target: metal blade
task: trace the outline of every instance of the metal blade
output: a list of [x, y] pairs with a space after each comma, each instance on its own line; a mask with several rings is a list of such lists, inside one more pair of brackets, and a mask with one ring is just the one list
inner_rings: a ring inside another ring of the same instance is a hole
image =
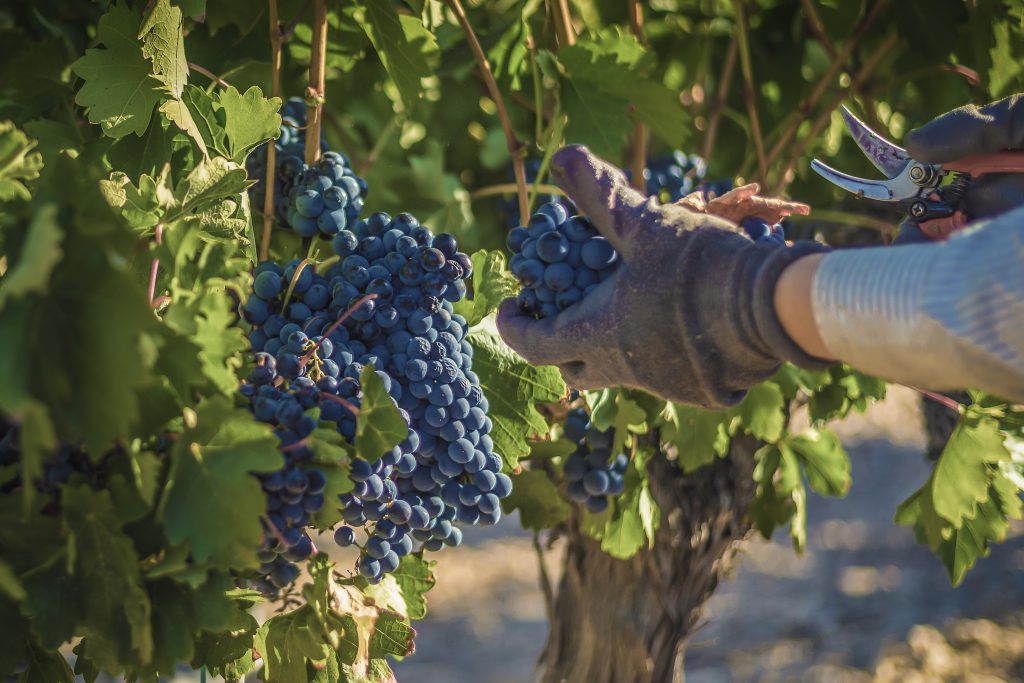
[[889, 180], [869, 180], [856, 177], [843, 173], [832, 168], [816, 159], [811, 162], [812, 169], [827, 180], [841, 188], [859, 196], [880, 201], [897, 201], [902, 198], [895, 198], [888, 185]]
[[875, 167], [889, 178], [894, 178], [902, 172], [911, 160], [906, 150], [894, 144], [872, 130], [855, 116], [844, 106], [840, 106], [840, 111], [853, 138], [860, 148]]

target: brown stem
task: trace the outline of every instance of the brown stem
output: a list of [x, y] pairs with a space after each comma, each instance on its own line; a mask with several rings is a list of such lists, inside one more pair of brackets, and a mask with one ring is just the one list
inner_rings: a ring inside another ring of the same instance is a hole
[[339, 396], [325, 392], [320, 392], [321, 400], [325, 399], [339, 404], [346, 408], [352, 415], [358, 417], [360, 409], [350, 402]]
[[889, 0], [878, 0], [872, 7], [843, 46], [827, 71], [818, 81], [808, 98], [802, 101], [782, 125], [782, 133], [768, 154], [767, 161], [769, 167], [789, 147], [799, 128], [816, 106], [826, 91], [836, 80], [840, 72], [846, 67], [852, 53], [867, 33], [868, 28], [875, 22], [889, 3]]
[[734, 36], [728, 48], [720, 77], [716, 86], [717, 90], [715, 99], [709, 117], [709, 121], [702, 151], [702, 158], [707, 161], [711, 159], [716, 139], [719, 122], [726, 103], [735, 68], [736, 59], [738, 52], [738, 42]]
[[737, 25], [737, 38], [739, 49], [741, 69], [744, 80], [744, 98], [750, 123], [751, 135], [753, 139], [759, 167], [759, 178], [763, 183], [767, 178], [767, 166], [763, 138], [761, 132], [757, 109], [748, 39], [742, 0], [733, 0]]
[[837, 58], [837, 53], [835, 45], [832, 40], [828, 36], [823, 23], [814, 5], [814, 0], [801, 0], [802, 6], [809, 26], [814, 36], [833, 60]]
[[568, 0], [549, 0], [548, 5], [555, 24], [556, 36], [559, 46], [570, 46], [574, 45], [576, 40], [575, 31], [572, 23]]
[[[503, 183], [483, 187], [473, 191], [469, 196], [470, 201], [474, 201], [481, 198], [515, 193], [519, 190], [514, 183]], [[565, 191], [555, 185], [545, 184], [534, 184], [533, 187], [535, 192], [546, 194], [550, 194], [565, 195]]]
[[[267, 158], [264, 183], [265, 195], [263, 210], [263, 226], [259, 254], [260, 261], [266, 261], [269, 257], [269, 249], [275, 213], [274, 198], [274, 190], [276, 182], [276, 142], [272, 140], [267, 143]], [[280, 97], [281, 43], [281, 32], [279, 21], [277, 0], [269, 0], [269, 31], [271, 43], [271, 97]]]
[[301, 19], [306, 13], [312, 0], [307, 0], [302, 8], [292, 19], [287, 26], [282, 27], [280, 33], [282, 43], [288, 41], [292, 36]]
[[445, 0], [455, 15], [465, 35], [486, 85], [490, 98], [494, 101], [504, 133], [511, 158], [516, 181], [520, 216], [525, 221], [529, 214], [529, 208], [523, 151], [522, 146], [515, 134], [503, 98], [495, 80], [489, 63], [483, 50], [459, 0]]
[[[632, 175], [631, 184], [633, 188], [642, 194], [646, 194], [646, 184], [644, 178], [644, 172], [646, 168], [648, 152], [648, 130], [646, 125], [640, 121], [636, 121], [632, 143], [632, 158], [631, 165]], [[629, 13], [631, 30], [641, 45], [646, 45], [644, 30], [644, 18], [643, 9], [638, 0], [629, 0]]]
[[323, 340], [328, 338], [351, 314], [366, 302], [378, 298], [378, 294], [374, 293], [370, 293], [363, 296], [347, 310], [326, 330], [321, 334], [321, 341], [316, 343], [300, 360], [300, 365], [303, 366], [309, 362], [322, 344]]
[[190, 69], [206, 76], [221, 87], [226, 89], [232, 86], [223, 79], [223, 78], [201, 66], [193, 62], [188, 62], [187, 64]]
[[325, 70], [327, 35], [327, 0], [314, 0], [313, 30], [309, 76], [309, 84], [306, 91], [307, 107], [307, 126], [305, 144], [305, 162], [309, 165], [315, 164], [320, 158], [321, 123], [323, 103], [325, 91]]
[[[148, 296], [151, 307], [156, 308], [157, 305], [154, 299], [156, 282], [159, 268], [159, 257], [154, 257], [152, 261], [149, 281], [148, 286]], [[157, 246], [162, 245], [163, 223], [159, 223], [156, 227], [154, 237]]]
[[830, 121], [832, 112], [839, 106], [849, 93], [861, 87], [881, 61], [899, 41], [896, 32], [889, 34], [880, 46], [873, 51], [871, 55], [854, 78], [849, 89], [841, 90], [829, 105], [816, 118], [806, 136], [796, 144], [792, 145], [788, 159], [775, 184], [771, 194], [782, 194], [792, 179], [792, 172], [797, 161], [803, 157], [809, 143], [817, 138]]
[[916, 387], [909, 387], [924, 396], [958, 414], [962, 413], [963, 405], [957, 401], [940, 393], [934, 392]]

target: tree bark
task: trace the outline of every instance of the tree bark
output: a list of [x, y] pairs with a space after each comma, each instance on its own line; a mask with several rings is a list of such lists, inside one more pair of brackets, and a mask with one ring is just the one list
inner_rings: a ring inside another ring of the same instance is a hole
[[661, 509], [661, 523], [653, 549], [646, 549], [630, 560], [616, 560], [601, 551], [599, 543], [570, 524], [564, 533], [568, 541], [554, 607], [548, 641], [538, 665], [538, 683], [682, 683], [685, 644], [701, 616], [701, 608], [715, 590], [721, 577], [730, 569], [739, 543], [751, 529], [745, 512], [755, 492], [752, 479], [753, 453], [761, 445], [751, 438], [734, 438], [730, 455], [688, 476], [664, 456], [652, 458], [649, 467], [651, 490]]

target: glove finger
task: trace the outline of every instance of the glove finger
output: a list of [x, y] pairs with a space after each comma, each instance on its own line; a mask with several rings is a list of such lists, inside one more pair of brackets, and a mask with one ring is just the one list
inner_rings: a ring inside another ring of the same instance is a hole
[[938, 164], [953, 161], [972, 154], [984, 154], [1019, 148], [1024, 144], [1024, 102], [1018, 94], [979, 108], [974, 105], [968, 105], [955, 109], [908, 133], [904, 139], [905, 145], [912, 158], [925, 163]]
[[496, 323], [499, 332], [506, 343], [521, 356], [531, 363], [537, 365], [557, 365], [572, 361], [573, 347], [561, 340], [554, 328], [554, 318], [537, 320], [523, 313], [519, 308], [516, 299], [505, 299], [499, 307]]
[[971, 220], [997, 215], [1015, 208], [1024, 204], [1024, 174], [1006, 173], [984, 175], [973, 181], [962, 203], [962, 207]]
[[649, 200], [629, 186], [628, 182], [620, 170], [598, 157], [582, 145], [570, 145], [562, 148], [553, 155], [551, 163], [552, 176], [557, 184], [592, 222], [599, 233], [605, 237], [620, 254], [628, 257], [631, 233], [643, 222], [637, 219]]

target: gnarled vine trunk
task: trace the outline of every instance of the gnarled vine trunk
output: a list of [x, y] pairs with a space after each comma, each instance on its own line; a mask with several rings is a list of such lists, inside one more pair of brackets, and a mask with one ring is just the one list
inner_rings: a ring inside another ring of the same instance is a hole
[[752, 455], [760, 443], [748, 438], [735, 438], [730, 455], [688, 476], [664, 457], [652, 457], [649, 469], [652, 492], [661, 509], [661, 523], [654, 546], [629, 560], [616, 560], [601, 551], [600, 544], [571, 525], [564, 531], [568, 541], [557, 591], [548, 642], [538, 665], [538, 683], [680, 683], [684, 680], [683, 657], [686, 641], [700, 617], [702, 607], [732, 563], [736, 548], [751, 528], [745, 512], [754, 494]]

